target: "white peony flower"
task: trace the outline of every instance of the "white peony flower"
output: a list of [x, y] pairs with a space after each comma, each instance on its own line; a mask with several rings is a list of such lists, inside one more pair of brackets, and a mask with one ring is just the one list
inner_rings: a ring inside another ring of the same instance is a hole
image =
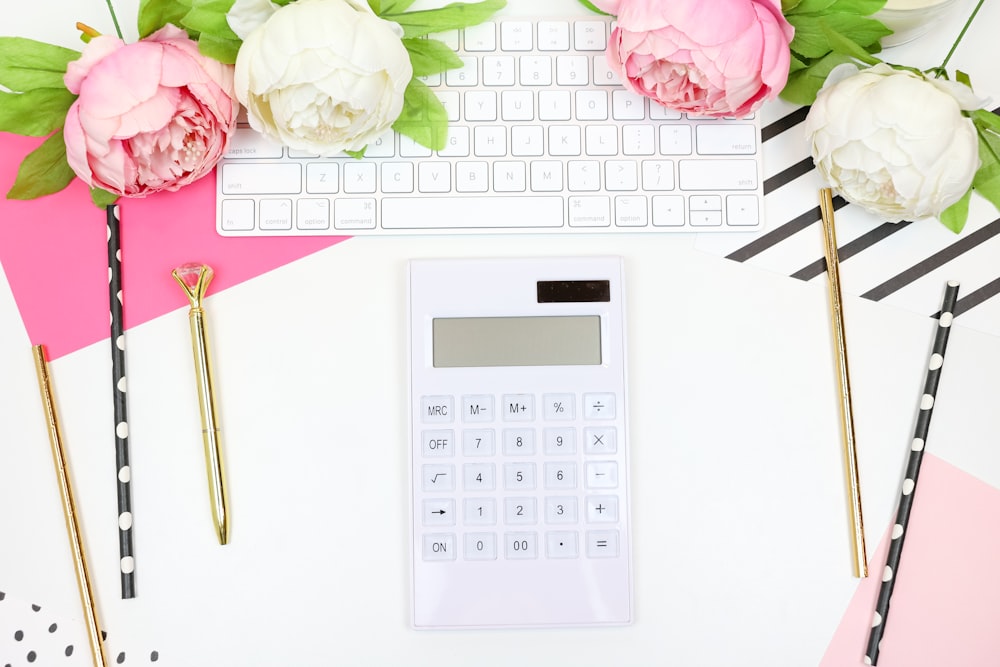
[[[229, 17], [230, 23], [249, 31], [239, 51], [235, 68], [236, 97], [246, 108], [251, 127], [289, 147], [328, 157], [344, 150], [358, 151], [387, 130], [401, 113], [405, 90], [413, 75], [407, 51], [401, 42], [402, 30], [398, 24], [378, 18], [363, 0], [299, 0], [278, 9], [264, 0], [238, 0]], [[254, 22], [264, 20], [254, 28]]]
[[931, 79], [881, 63], [859, 71], [855, 65], [840, 65], [831, 72], [810, 110], [805, 122], [805, 130], [816, 167], [834, 190], [847, 200], [891, 222], [937, 216], [965, 195], [979, 166], [977, 134], [973, 122], [960, 111], [981, 108], [985, 102], [976, 98], [969, 88], [959, 83]]

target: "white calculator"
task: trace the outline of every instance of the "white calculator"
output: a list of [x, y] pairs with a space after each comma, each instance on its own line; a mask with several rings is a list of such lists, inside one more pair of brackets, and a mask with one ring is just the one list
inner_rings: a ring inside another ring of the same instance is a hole
[[409, 265], [410, 406], [412, 621], [415, 628], [480, 628], [628, 624], [632, 618], [632, 600], [623, 264], [618, 257], [414, 260]]

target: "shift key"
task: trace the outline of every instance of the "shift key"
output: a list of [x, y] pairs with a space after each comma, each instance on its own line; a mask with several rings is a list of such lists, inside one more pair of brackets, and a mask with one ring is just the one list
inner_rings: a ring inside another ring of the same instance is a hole
[[678, 182], [681, 190], [757, 190], [758, 184], [757, 162], [752, 159], [705, 159], [701, 160], [678, 160]]
[[302, 189], [302, 180], [301, 167], [298, 163], [290, 164], [266, 163], [255, 164], [227, 163], [222, 166], [222, 193], [227, 194], [299, 194]]

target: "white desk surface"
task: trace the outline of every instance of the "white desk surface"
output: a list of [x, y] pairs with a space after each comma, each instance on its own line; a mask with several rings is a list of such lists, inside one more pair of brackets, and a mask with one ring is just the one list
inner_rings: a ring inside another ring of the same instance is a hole
[[[913, 423], [944, 280], [956, 279], [985, 298], [956, 318], [927, 447], [925, 465], [880, 661], [884, 666], [997, 665], [1000, 613], [1000, 440], [1000, 245], [998, 212], [977, 198], [967, 230], [957, 237], [934, 221], [919, 221], [869, 244], [880, 222], [849, 206], [838, 211], [840, 245], [860, 250], [842, 262], [871, 579], [853, 578], [825, 274], [791, 277], [823, 256], [818, 218], [810, 218], [821, 182], [809, 166], [799, 115], [798, 121], [765, 142], [767, 232], [753, 236], [400, 237], [349, 239], [208, 297], [234, 519], [231, 545], [221, 549], [211, 536], [196, 399], [192, 393], [186, 308], [179, 307], [127, 331], [138, 598], [120, 601], [107, 338], [58, 357], [52, 370], [112, 664], [177, 666], [448, 665], [573, 665], [796, 666], [860, 664]], [[420, 632], [409, 629], [408, 533], [404, 267], [410, 257], [611, 254], [626, 258], [635, 618], [631, 627], [581, 630]], [[31, 341], [6, 278], [0, 294], [0, 665], [62, 665], [88, 665], [89, 656], [30, 353]], [[74, 20], [113, 32], [103, 0], [39, 0], [5, 8], [1, 32], [77, 47]], [[950, 65], [969, 72], [980, 94], [1000, 101], [1000, 71], [992, 54], [1000, 5], [988, 2]], [[933, 35], [885, 53], [887, 59], [928, 67], [938, 63], [975, 2], [964, 0]], [[762, 109], [765, 127], [780, 126], [795, 108], [777, 101]], [[117, 2], [127, 38], [134, 37], [135, 2]], [[104, 221], [82, 197], [80, 218]], [[571, 0], [551, 6], [579, 12]]]

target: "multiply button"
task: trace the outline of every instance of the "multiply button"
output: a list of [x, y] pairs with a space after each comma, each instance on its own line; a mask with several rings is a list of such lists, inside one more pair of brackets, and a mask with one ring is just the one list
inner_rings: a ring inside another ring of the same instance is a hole
[[587, 454], [613, 454], [617, 452], [616, 437], [616, 431], [614, 427], [596, 427], [585, 429], [585, 450]]
[[423, 422], [428, 423], [444, 423], [453, 421], [453, 397], [449, 396], [426, 396], [421, 398], [421, 417]]
[[616, 414], [615, 394], [611, 393], [589, 393], [584, 395], [584, 415], [586, 419], [613, 419]]

